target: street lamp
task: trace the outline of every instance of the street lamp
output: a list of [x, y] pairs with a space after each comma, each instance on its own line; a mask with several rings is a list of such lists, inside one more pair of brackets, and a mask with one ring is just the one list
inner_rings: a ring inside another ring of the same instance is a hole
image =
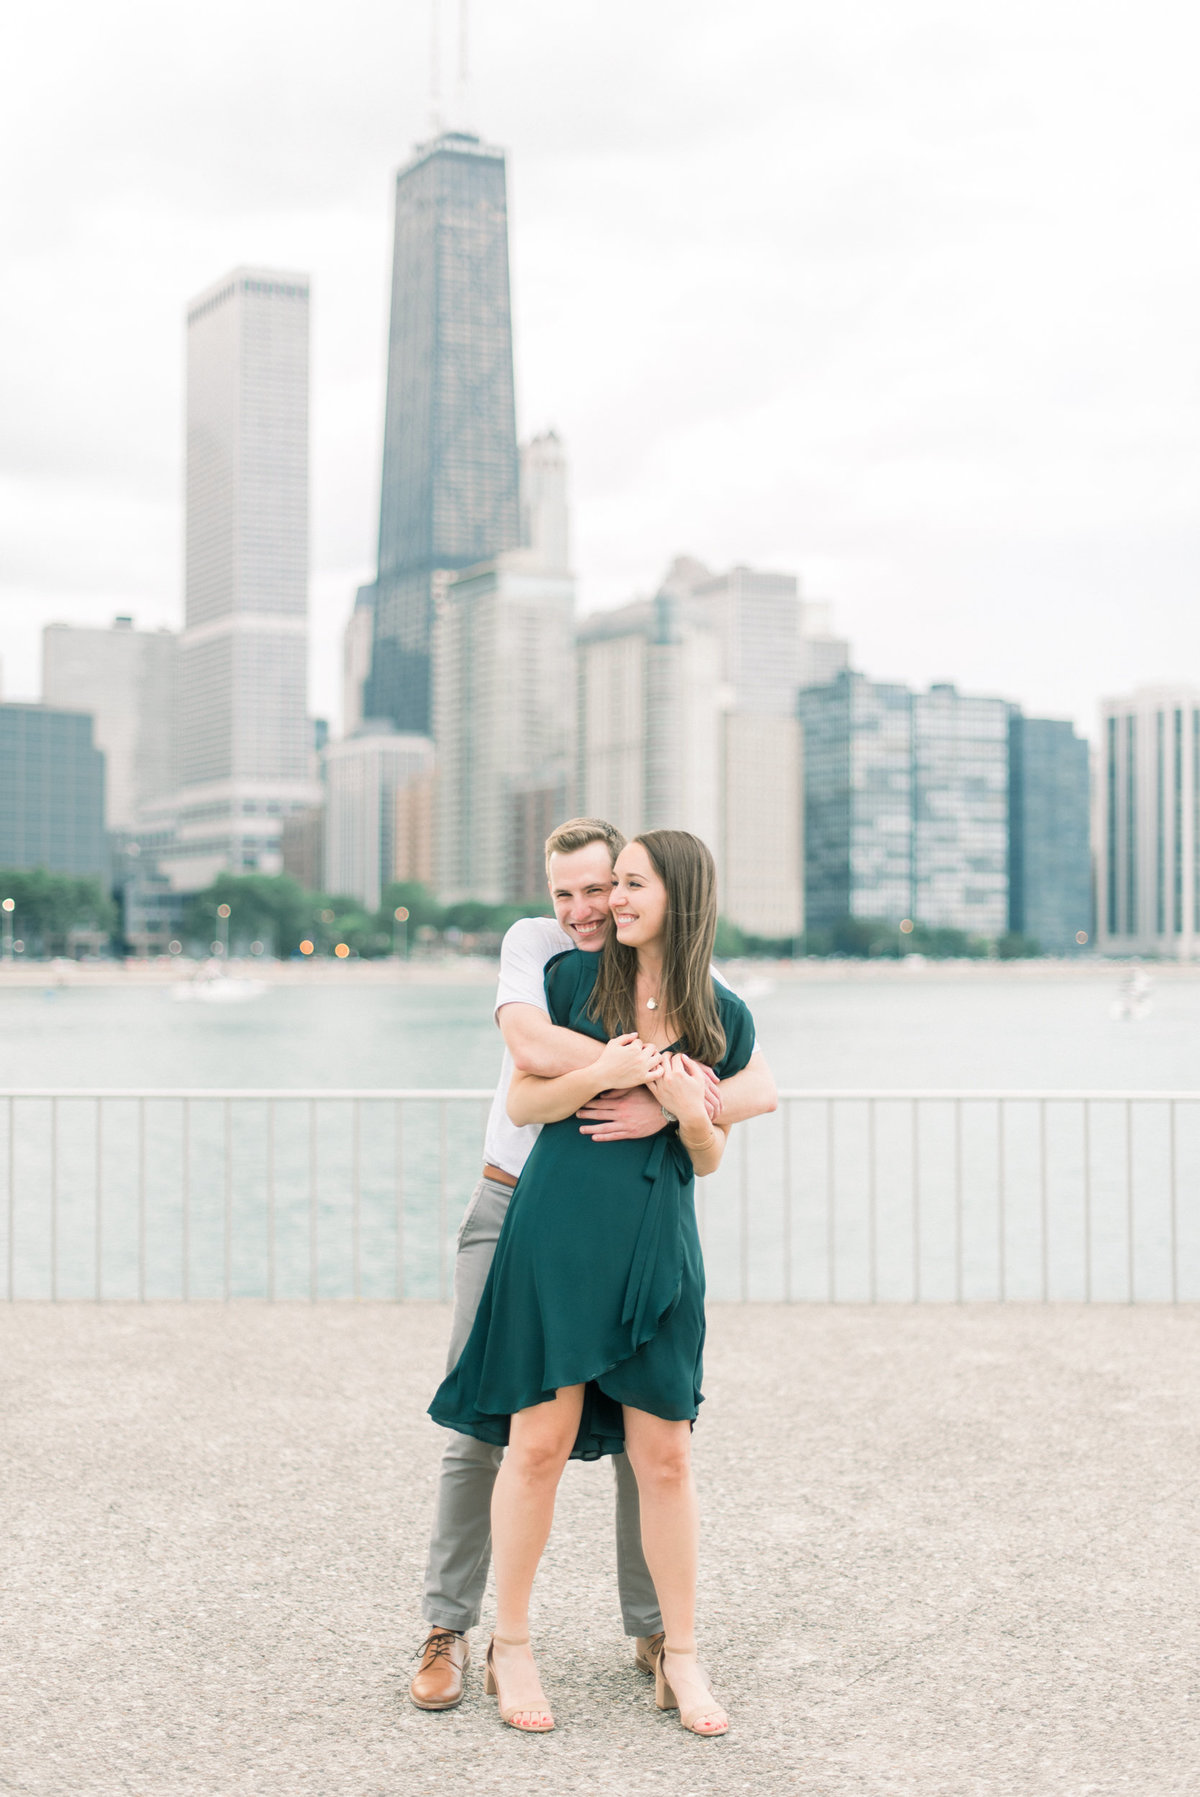
[[223, 959], [228, 959], [229, 923], [232, 908], [226, 903], [222, 903], [217, 908], [217, 916], [219, 921], [220, 941], [216, 948]]
[[[393, 958], [399, 953], [402, 957], [407, 958], [407, 924], [411, 913], [407, 907], [401, 906], [395, 909], [393, 915], [392, 948]], [[400, 925], [400, 948], [397, 950], [396, 925]]]
[[15, 900], [7, 896], [0, 904], [0, 908], [3, 912], [4, 928], [4, 958], [10, 962], [13, 958], [13, 915], [15, 908]]

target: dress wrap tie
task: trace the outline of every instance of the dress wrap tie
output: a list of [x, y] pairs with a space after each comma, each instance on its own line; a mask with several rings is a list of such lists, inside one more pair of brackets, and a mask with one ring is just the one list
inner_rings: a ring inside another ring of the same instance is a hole
[[[622, 1312], [622, 1323], [630, 1327], [634, 1352], [654, 1335], [678, 1300], [682, 1270], [682, 1246], [679, 1235], [679, 1192], [694, 1176], [690, 1157], [676, 1132], [665, 1132], [657, 1137], [642, 1174], [650, 1185], [632, 1257]], [[665, 1239], [669, 1230], [675, 1239], [669, 1248]]]

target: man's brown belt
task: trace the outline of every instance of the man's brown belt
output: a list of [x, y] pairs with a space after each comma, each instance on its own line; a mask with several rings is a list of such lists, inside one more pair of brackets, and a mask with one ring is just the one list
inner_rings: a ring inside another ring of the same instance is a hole
[[485, 1163], [482, 1174], [485, 1178], [509, 1188], [515, 1188], [517, 1180], [514, 1176], [495, 1166]]

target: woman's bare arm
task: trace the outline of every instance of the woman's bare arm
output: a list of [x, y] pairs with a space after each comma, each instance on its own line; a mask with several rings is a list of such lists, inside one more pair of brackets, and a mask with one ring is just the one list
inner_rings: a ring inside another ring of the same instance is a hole
[[608, 1042], [598, 1059], [590, 1066], [552, 1077], [541, 1077], [516, 1071], [510, 1084], [507, 1100], [508, 1116], [517, 1125], [554, 1122], [570, 1117], [600, 1091], [637, 1086], [656, 1079], [661, 1057], [659, 1051], [640, 1042], [634, 1032]]

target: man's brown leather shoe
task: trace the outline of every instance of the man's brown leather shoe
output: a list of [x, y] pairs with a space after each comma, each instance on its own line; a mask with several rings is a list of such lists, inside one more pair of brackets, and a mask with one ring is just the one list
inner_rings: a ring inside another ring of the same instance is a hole
[[635, 1638], [635, 1664], [641, 1670], [653, 1676], [655, 1671], [654, 1660], [665, 1639], [665, 1633], [661, 1631], [651, 1636]]
[[454, 1707], [463, 1699], [464, 1673], [470, 1659], [470, 1646], [465, 1636], [447, 1630], [432, 1629], [420, 1651], [421, 1663], [409, 1686], [412, 1703], [423, 1710], [438, 1711]]

